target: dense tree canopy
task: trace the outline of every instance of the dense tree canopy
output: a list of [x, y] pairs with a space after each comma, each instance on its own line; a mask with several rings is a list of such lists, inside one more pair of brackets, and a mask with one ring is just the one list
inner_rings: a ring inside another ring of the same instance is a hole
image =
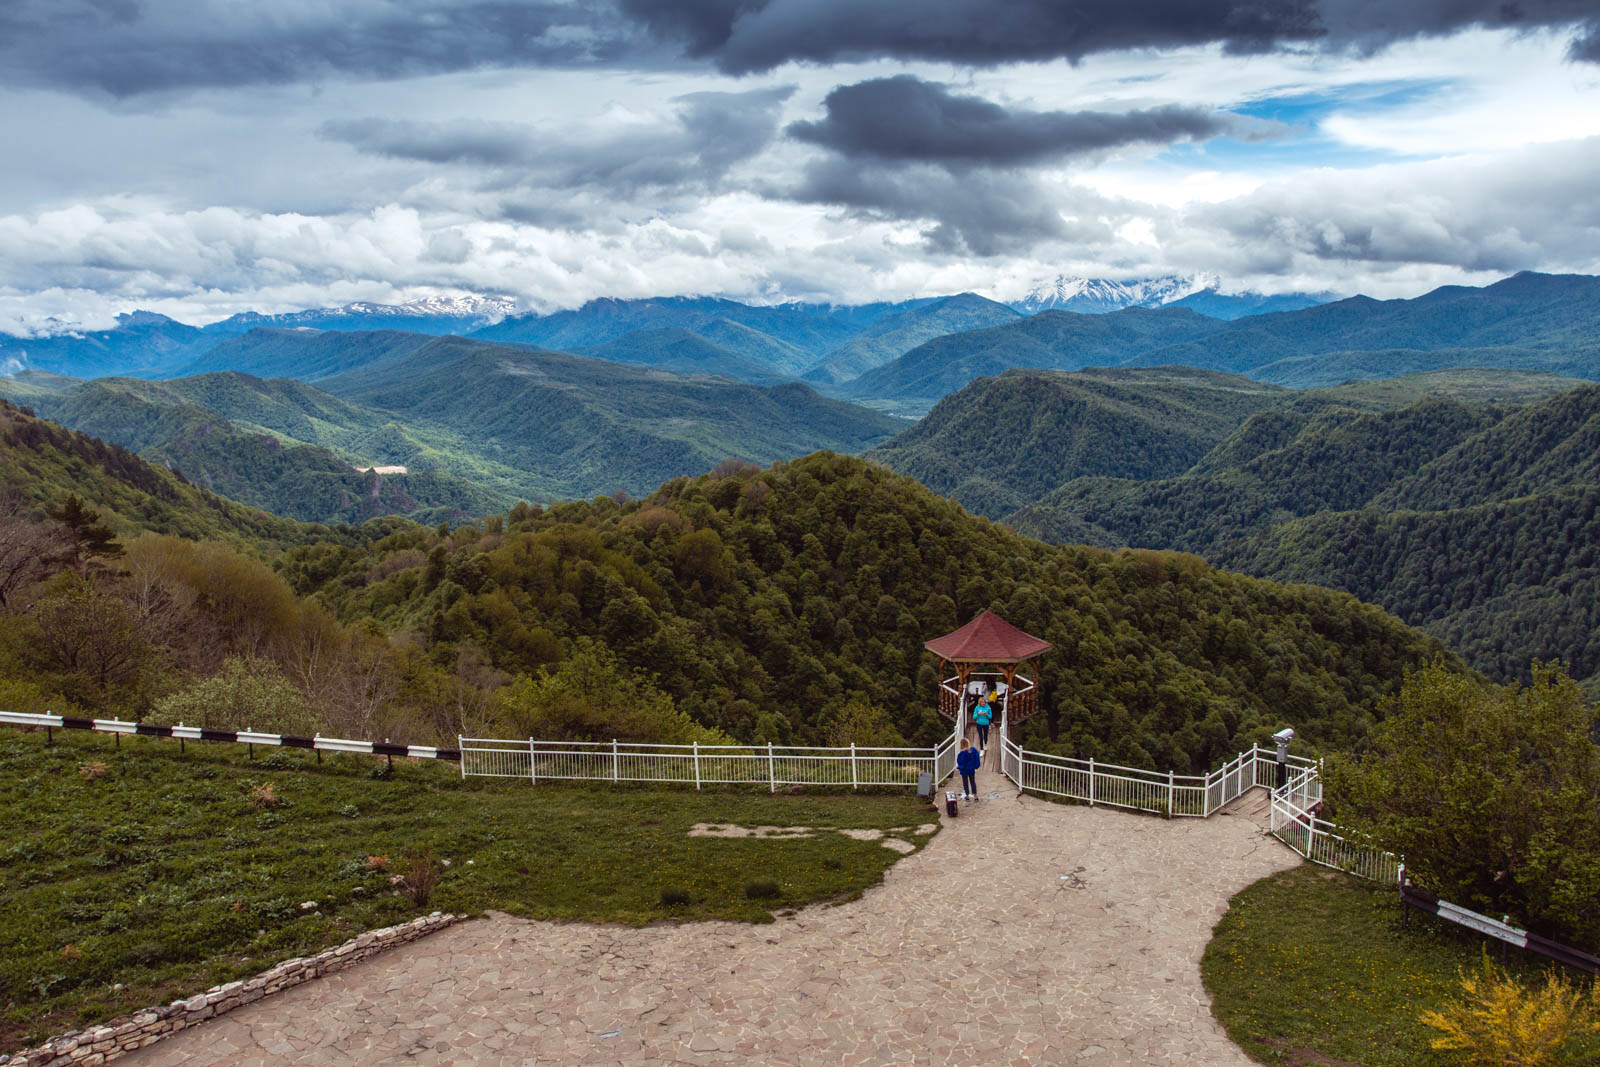
[[1359, 756], [1333, 760], [1327, 775], [1336, 818], [1403, 857], [1415, 881], [1454, 903], [1496, 915], [1508, 913], [1538, 932], [1594, 949], [1600, 942], [1600, 752], [1597, 711], [1568, 676], [1554, 668], [1535, 665], [1531, 685], [1487, 686], [1474, 678], [1433, 666], [1409, 678], [1392, 713], [1374, 730]]

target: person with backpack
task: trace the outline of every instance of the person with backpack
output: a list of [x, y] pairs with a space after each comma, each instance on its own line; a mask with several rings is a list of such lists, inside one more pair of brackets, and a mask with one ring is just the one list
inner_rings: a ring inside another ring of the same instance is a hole
[[981, 697], [973, 713], [973, 722], [977, 729], [979, 753], [987, 747], [987, 739], [993, 716], [988, 697]]
[[962, 799], [977, 799], [976, 772], [981, 763], [981, 757], [977, 749], [972, 748], [968, 740], [962, 739], [956, 763], [961, 776], [963, 785]]

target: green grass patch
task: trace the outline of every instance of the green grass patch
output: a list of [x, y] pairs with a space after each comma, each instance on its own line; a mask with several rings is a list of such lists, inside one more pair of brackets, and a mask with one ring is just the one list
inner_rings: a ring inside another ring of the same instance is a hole
[[[1213, 1011], [1233, 1040], [1261, 1063], [1301, 1065], [1358, 1064], [1374, 1067], [1458, 1064], [1455, 1054], [1431, 1051], [1430, 1042], [1441, 1034], [1418, 1021], [1423, 1010], [1439, 1010], [1459, 994], [1458, 973], [1477, 968], [1486, 939], [1439, 919], [1413, 912], [1407, 927], [1402, 929], [1397, 889], [1368, 883], [1308, 863], [1254, 883], [1233, 897], [1206, 950], [1202, 964], [1204, 983], [1214, 998]], [[1510, 948], [1506, 967], [1525, 982], [1541, 977], [1549, 962]], [[1600, 1062], [1600, 1041], [1587, 1051], [1574, 1062]], [[1490, 942], [1490, 956], [1498, 962], [1500, 948]]]
[[[527, 917], [640, 923], [687, 919], [772, 920], [774, 909], [856, 897], [901, 856], [877, 842], [858, 841], [830, 829], [907, 827], [931, 821], [928, 805], [908, 794], [789, 794], [460, 780], [455, 764], [397, 761], [390, 775], [383, 760], [299, 752], [234, 746], [123, 738], [57, 732], [50, 748], [43, 733], [2, 730], [0, 736], [0, 1050], [12, 1050], [56, 1033], [261, 971], [279, 960], [319, 950], [358, 933], [434, 910], [475, 912], [491, 907]], [[812, 837], [788, 839], [688, 837], [699, 822], [819, 827]], [[420, 907], [394, 882], [424, 848], [442, 865], [428, 903]], [[746, 889], [761, 879], [780, 888], [775, 897], [752, 896]], [[903, 831], [895, 835], [919, 847], [928, 839]]]

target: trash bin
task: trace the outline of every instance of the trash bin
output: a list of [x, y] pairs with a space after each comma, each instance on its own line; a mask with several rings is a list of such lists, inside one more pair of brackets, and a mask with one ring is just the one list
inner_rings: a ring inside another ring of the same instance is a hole
[[951, 792], [945, 793], [946, 807], [946, 812], [951, 817], [958, 817], [958, 794]]
[[931, 773], [927, 772], [921, 772], [918, 777], [917, 786], [917, 796], [925, 798], [931, 798], [933, 787], [933, 777]]

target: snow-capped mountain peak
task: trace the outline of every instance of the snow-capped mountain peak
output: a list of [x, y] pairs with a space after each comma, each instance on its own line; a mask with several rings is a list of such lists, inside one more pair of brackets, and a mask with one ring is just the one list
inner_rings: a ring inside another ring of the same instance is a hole
[[326, 315], [336, 314], [397, 316], [483, 318], [489, 322], [497, 322], [516, 310], [515, 300], [470, 294], [452, 297], [438, 296], [428, 297], [397, 305], [389, 305], [366, 302], [357, 302], [321, 312]]
[[1035, 286], [1022, 300], [1013, 302], [1011, 306], [1027, 315], [1051, 309], [1093, 313], [1109, 312], [1128, 307], [1159, 307], [1198, 293], [1217, 290], [1221, 284], [1220, 277], [1207, 271], [1190, 275], [1161, 277], [1128, 281], [1060, 276]]
[[266, 315], [254, 312], [242, 313], [206, 328], [208, 332], [235, 334], [259, 327], [345, 330], [397, 329], [428, 333], [464, 333], [495, 324], [517, 311], [515, 301], [509, 298], [469, 294], [457, 296], [432, 296], [400, 304], [384, 304], [372, 302], [354, 302], [342, 306]]

